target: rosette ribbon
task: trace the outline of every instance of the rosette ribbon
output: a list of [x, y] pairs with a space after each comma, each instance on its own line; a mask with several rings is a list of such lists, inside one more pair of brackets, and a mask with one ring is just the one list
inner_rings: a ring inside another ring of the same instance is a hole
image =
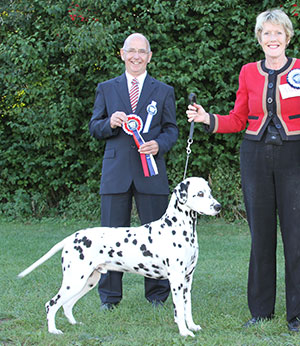
[[[138, 149], [145, 142], [143, 138], [140, 134], [141, 128], [142, 130], [143, 124], [142, 119], [138, 116], [133, 114], [126, 117], [128, 118], [127, 122], [123, 124], [123, 129], [128, 135], [132, 135]], [[140, 153], [140, 156], [143, 170], [145, 178], [146, 177], [153, 176], [158, 174], [158, 171], [156, 163], [154, 158], [152, 154], [144, 154]]]
[[298, 68], [294, 69], [293, 69], [288, 73], [287, 77], [287, 81], [290, 86], [296, 89], [300, 89], [300, 69]]

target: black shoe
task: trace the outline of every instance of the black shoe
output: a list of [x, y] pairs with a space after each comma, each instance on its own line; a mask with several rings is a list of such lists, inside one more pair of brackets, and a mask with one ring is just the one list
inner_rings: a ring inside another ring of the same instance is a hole
[[264, 321], [272, 320], [271, 319], [271, 317], [254, 317], [252, 318], [243, 325], [244, 328], [248, 328], [254, 325], [256, 325], [261, 322]]
[[102, 303], [100, 307], [100, 311], [110, 311], [114, 309], [117, 305], [118, 304], [108, 303]]
[[288, 321], [288, 329], [293, 332], [299, 332], [300, 330], [300, 320], [297, 318], [292, 319], [289, 323]]

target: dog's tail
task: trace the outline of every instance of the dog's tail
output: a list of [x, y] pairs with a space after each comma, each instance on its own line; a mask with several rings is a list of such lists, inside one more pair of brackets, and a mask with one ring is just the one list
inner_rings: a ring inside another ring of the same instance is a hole
[[43, 256], [26, 269], [20, 273], [18, 275], [19, 278], [21, 278], [25, 276], [35, 269], [50, 258], [59, 251], [62, 250], [65, 244], [67, 237], [60, 242], [55, 245]]

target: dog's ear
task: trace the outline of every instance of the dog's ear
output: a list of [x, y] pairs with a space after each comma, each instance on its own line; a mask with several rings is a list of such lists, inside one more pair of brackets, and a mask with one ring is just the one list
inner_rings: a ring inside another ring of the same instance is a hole
[[190, 184], [190, 182], [188, 181], [184, 182], [182, 182], [176, 187], [174, 191], [176, 195], [177, 199], [180, 202], [178, 203], [184, 204], [186, 203], [188, 195], [188, 187]]

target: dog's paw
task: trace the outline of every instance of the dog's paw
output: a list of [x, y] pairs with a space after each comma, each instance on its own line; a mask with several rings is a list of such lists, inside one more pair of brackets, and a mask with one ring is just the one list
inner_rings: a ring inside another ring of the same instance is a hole
[[188, 328], [193, 331], [198, 331], [202, 329], [200, 325], [197, 325], [193, 323], [189, 324], [188, 323]]
[[63, 332], [61, 330], [57, 329], [49, 329], [49, 331], [48, 329], [49, 333], [59, 335], [63, 334]]
[[188, 329], [187, 328], [183, 330], [180, 330], [180, 335], [184, 337], [191, 336], [191, 337], [195, 337], [194, 333]]

